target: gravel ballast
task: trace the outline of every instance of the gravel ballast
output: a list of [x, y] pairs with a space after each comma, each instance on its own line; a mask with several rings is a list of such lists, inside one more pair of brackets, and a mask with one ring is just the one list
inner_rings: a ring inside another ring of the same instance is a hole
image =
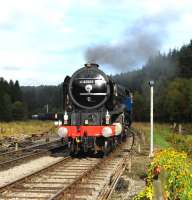
[[47, 166], [56, 162], [63, 159], [63, 157], [44, 156], [39, 158], [32, 160], [26, 163], [22, 164], [18, 166], [16, 166], [7, 170], [1, 171], [0, 172], [0, 187], [11, 182], [20, 178], [30, 173], [32, 173], [36, 171], [38, 171], [46, 166]]

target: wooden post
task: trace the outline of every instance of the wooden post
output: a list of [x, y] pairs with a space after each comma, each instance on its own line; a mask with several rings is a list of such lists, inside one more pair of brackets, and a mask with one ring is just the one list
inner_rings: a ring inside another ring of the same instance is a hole
[[174, 131], [175, 130], [177, 125], [174, 121], [173, 126]]
[[183, 125], [179, 124], [179, 134], [182, 134], [182, 126]]
[[15, 151], [18, 151], [18, 143], [16, 141], [15, 147]]
[[163, 197], [163, 193], [162, 189], [161, 182], [160, 180], [155, 180], [153, 181], [154, 195], [154, 200], [163, 200], [164, 198]]
[[141, 147], [139, 142], [138, 145], [138, 153], [141, 153]]
[[50, 140], [48, 133], [45, 135], [45, 142], [49, 142]]
[[131, 158], [128, 163], [128, 172], [131, 173], [132, 160]]

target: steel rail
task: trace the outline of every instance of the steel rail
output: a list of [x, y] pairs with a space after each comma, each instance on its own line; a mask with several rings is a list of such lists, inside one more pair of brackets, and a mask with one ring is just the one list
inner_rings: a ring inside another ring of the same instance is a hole
[[16, 184], [19, 184], [25, 181], [26, 180], [30, 179], [35, 176], [49, 170], [53, 168], [59, 164], [62, 164], [63, 162], [67, 162], [65, 161], [72, 159], [70, 158], [72, 157], [68, 156], [64, 158], [63, 159], [51, 164], [50, 164], [47, 166], [43, 168], [32, 173], [30, 173], [20, 178], [15, 180], [0, 187], [0, 191], [1, 193], [8, 189], [12, 189], [10, 188]]
[[48, 152], [47, 150], [35, 150], [35, 151], [23, 156], [21, 156], [17, 158], [12, 159], [2, 162], [0, 162], [0, 171], [1, 169], [1, 168], [6, 167], [8, 167], [6, 166], [14, 162], [15, 163], [21, 160], [30, 158], [34, 157], [38, 155], [44, 154]]
[[[7, 165], [12, 163], [15, 164], [19, 161], [25, 159], [29, 159], [39, 155], [47, 153], [51, 150], [53, 150], [62, 147], [67, 144], [62, 144], [58, 146], [53, 146], [57, 144], [57, 143], [61, 143], [61, 140], [57, 140], [59, 139], [52, 141], [51, 142], [38, 145], [34, 145], [33, 147], [24, 148], [20, 150], [16, 151], [13, 151], [13, 155], [9, 156], [11, 157], [7, 156], [8, 155], [12, 153], [10, 152], [7, 154], [3, 153], [4, 157], [3, 156], [3, 161], [0, 162], [0, 170]], [[30, 149], [33, 151], [29, 151], [25, 152], [26, 149]], [[42, 145], [44, 147], [41, 150]], [[33, 149], [33, 148], [37, 148], [38, 149]], [[0, 154], [1, 157], [3, 155], [1, 154]], [[47, 148], [46, 150], [45, 148], [46, 146]], [[0, 159], [1, 161], [2, 159], [2, 158]], [[23, 153], [22, 151], [23, 149]]]
[[0, 157], [11, 154], [20, 152], [29, 150], [45, 146], [56, 143], [61, 141], [61, 139], [55, 139], [55, 140], [48, 142], [43, 143], [41, 144], [37, 144], [22, 148], [20, 148], [17, 150], [13, 150], [6, 152], [0, 154]]
[[[69, 184], [68, 186], [64, 187], [61, 189], [54, 195], [47, 200], [56, 200], [62, 198], [66, 190], [70, 189], [74, 184], [78, 184], [76, 183], [78, 182], [83, 178], [89, 174], [89, 173], [97, 168], [98, 168], [101, 163], [101, 162], [96, 163], [94, 166], [93, 166], [83, 173]], [[102, 161], [104, 160], [102, 159], [101, 159]]]
[[[83, 184], [87, 183], [86, 182], [85, 179], [89, 180], [89, 177], [91, 177], [91, 175], [95, 175], [97, 173], [97, 169], [99, 171], [101, 171], [103, 167], [104, 170], [106, 165], [107, 166], [111, 164], [109, 163], [112, 162], [117, 153], [117, 151], [116, 151], [113, 153], [108, 157], [106, 157], [102, 159], [88, 170], [68, 185], [59, 190], [56, 194], [49, 198], [48, 200], [54, 200], [67, 199], [71, 199], [73, 198], [68, 198], [67, 196], [70, 190], [75, 191], [76, 191], [76, 186], [78, 189], [78, 186]], [[119, 178], [125, 169], [125, 162], [127, 159], [127, 158], [125, 155], [119, 162], [112, 174], [111, 173], [110, 180], [110, 188], [107, 182], [105, 186], [105, 187], [101, 192], [100, 190], [101, 193], [98, 198], [98, 199], [103, 200], [110, 197], [112, 188], [114, 188]], [[85, 182], [85, 183], [84, 182], [81, 184], [82, 178]]]
[[114, 169], [114, 174], [111, 175], [111, 179], [110, 184], [106, 184], [103, 190], [99, 195], [97, 199], [98, 200], [106, 200], [110, 199], [110, 198], [119, 179], [123, 173], [126, 167], [125, 163], [126, 159], [125, 157], [119, 164], [115, 170]]

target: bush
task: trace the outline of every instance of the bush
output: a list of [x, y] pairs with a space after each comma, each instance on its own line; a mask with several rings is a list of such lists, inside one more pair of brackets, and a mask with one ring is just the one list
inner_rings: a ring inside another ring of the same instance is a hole
[[168, 142], [170, 142], [174, 148], [178, 150], [179, 151], [185, 151], [188, 155], [192, 156], [192, 138], [187, 136], [188, 135], [172, 134], [170, 135], [166, 138]]
[[161, 168], [160, 177], [163, 184], [163, 190], [165, 199], [178, 200], [187, 200], [192, 199], [192, 173], [191, 171], [192, 167], [192, 163], [188, 158], [186, 153], [181, 153], [171, 149], [167, 149], [169, 150], [163, 150], [158, 152], [155, 156], [148, 169], [147, 184], [145, 190], [138, 194], [139, 195], [133, 199], [135, 200], [139, 200], [143, 199], [152, 200], [153, 196], [153, 179], [155, 175], [155, 169], [158, 167], [160, 170]]

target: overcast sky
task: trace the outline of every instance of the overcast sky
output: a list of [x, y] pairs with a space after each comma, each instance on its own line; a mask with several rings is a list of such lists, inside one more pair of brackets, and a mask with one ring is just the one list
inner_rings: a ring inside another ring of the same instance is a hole
[[[140, 49], [139, 42], [134, 41], [138, 38], [137, 33], [141, 33], [144, 29], [148, 33], [152, 31], [155, 38], [158, 34], [158, 41], [155, 43], [161, 52], [166, 52], [171, 48], [179, 48], [181, 45], [186, 44], [192, 39], [192, 1], [190, 0], [94, 0], [0, 0], [0, 77], [7, 79], [19, 80], [21, 85], [57, 84], [61, 83], [67, 74], [71, 75], [74, 71], [83, 66], [86, 61], [86, 53], [88, 49], [103, 45], [118, 48], [118, 44], [124, 44], [125, 41], [132, 40], [132, 45], [137, 45], [137, 48], [133, 48], [133, 55], [136, 50]], [[116, 69], [107, 64], [100, 67], [107, 73], [113, 74], [117, 72], [127, 71], [133, 68], [141, 67], [142, 63], [146, 61], [146, 54], [145, 57], [139, 56], [138, 62], [130, 63], [127, 67]]]

